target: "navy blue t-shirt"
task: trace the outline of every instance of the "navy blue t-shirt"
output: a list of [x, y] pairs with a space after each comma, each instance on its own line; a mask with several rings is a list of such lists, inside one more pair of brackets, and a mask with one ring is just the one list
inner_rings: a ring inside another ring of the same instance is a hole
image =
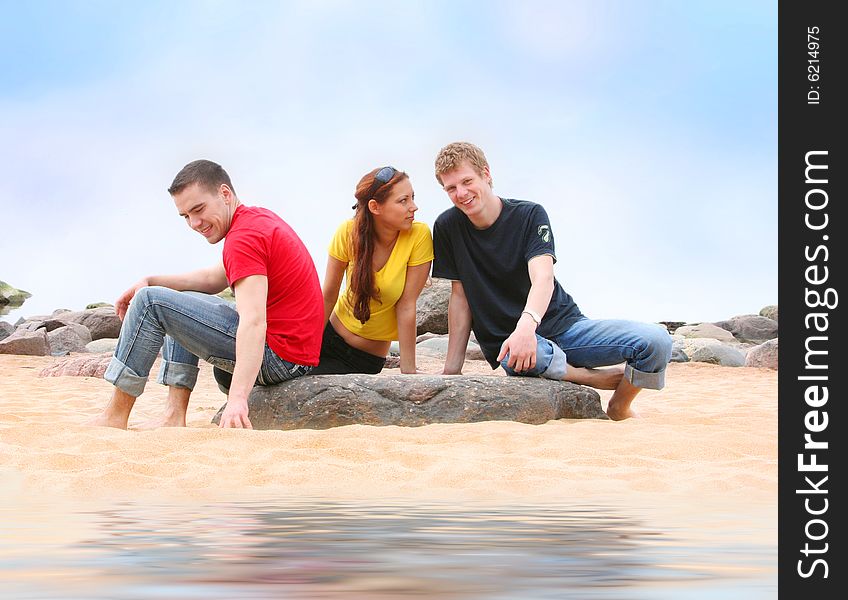
[[[537, 256], [550, 254], [556, 262], [553, 235], [547, 213], [541, 205], [527, 201], [502, 199], [502, 209], [498, 219], [489, 227], [482, 230], [475, 228], [466, 215], [456, 207], [449, 208], [437, 218], [433, 228], [434, 252], [433, 277], [461, 281], [472, 315], [472, 329], [485, 357], [494, 370], [499, 364], [496, 359], [502, 344], [514, 330], [525, 306], [531, 285], [527, 261]], [[555, 279], [552, 297], [536, 333], [544, 337], [552, 337], [565, 331], [583, 315], [572, 298]]]

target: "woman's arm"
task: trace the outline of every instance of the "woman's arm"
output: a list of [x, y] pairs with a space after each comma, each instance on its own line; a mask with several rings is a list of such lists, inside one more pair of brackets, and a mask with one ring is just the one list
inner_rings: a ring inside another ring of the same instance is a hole
[[329, 318], [338, 299], [342, 279], [349, 264], [331, 256], [328, 256], [325, 277], [323, 283], [322, 290], [324, 306], [324, 317], [325, 323]]
[[398, 338], [400, 349], [400, 365], [401, 373], [416, 374], [416, 354], [415, 350], [416, 338], [416, 306], [417, 300], [429, 275], [431, 262], [429, 261], [425, 263], [407, 268], [405, 285], [402, 294], [395, 307], [397, 320]]

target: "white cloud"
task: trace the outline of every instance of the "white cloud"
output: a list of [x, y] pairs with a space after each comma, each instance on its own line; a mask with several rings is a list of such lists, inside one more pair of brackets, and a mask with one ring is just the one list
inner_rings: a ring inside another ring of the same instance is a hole
[[[337, 223], [351, 215], [352, 192], [358, 179], [371, 168], [389, 163], [410, 173], [422, 220], [430, 223], [450, 204], [433, 177], [433, 159], [441, 145], [461, 138], [479, 143], [490, 157], [497, 193], [544, 203], [551, 217], [559, 254], [557, 274], [588, 315], [645, 319], [717, 320], [776, 301], [776, 222], [767, 210], [774, 207], [775, 144], [761, 143], [772, 155], [739, 157], [706, 138], [700, 114], [669, 118], [661, 112], [618, 114], [612, 127], [604, 125], [605, 108], [627, 100], [608, 96], [604, 90], [561, 85], [586, 67], [582, 57], [592, 56], [594, 69], [624, 53], [615, 35], [620, 17], [590, 3], [508, 3], [496, 5], [495, 21], [512, 37], [497, 53], [470, 63], [468, 52], [484, 43], [479, 31], [468, 30], [461, 46], [451, 41], [463, 24], [452, 22], [446, 8], [426, 3], [367, 5], [343, 2], [272, 5], [256, 15], [224, 1], [200, 15], [176, 15], [169, 36], [151, 41], [148, 52], [125, 70], [53, 89], [34, 99], [0, 101], [0, 121], [8, 143], [0, 151], [0, 162], [8, 168], [1, 211], [15, 225], [3, 235], [1, 279], [34, 293], [23, 314], [111, 299], [144, 273], [192, 269], [216, 260], [221, 247], [210, 247], [178, 219], [165, 190], [174, 174], [188, 161], [205, 156], [226, 166], [243, 201], [269, 207], [288, 220], [304, 240], [322, 277], [327, 243]], [[524, 63], [541, 72], [559, 65], [551, 78], [540, 78], [515, 67]], [[599, 27], [604, 27], [603, 44], [592, 38]], [[722, 220], [718, 238], [711, 218]], [[194, 29], [178, 20], [190, 16]]]

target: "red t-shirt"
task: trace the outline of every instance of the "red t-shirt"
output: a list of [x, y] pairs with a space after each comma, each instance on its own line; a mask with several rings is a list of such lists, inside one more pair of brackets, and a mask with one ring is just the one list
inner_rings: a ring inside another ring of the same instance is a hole
[[264, 208], [239, 205], [234, 212], [230, 228], [225, 237], [223, 252], [223, 262], [228, 282], [231, 286], [242, 278], [253, 275], [266, 275], [268, 282], [266, 342], [280, 358], [300, 365], [313, 366], [318, 365], [324, 325], [323, 298], [317, 272], [310, 254], [301, 240], [288, 224], [273, 212]]

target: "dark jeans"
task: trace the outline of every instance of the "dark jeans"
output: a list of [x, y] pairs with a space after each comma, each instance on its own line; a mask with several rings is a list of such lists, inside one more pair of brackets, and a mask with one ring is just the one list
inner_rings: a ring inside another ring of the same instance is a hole
[[376, 374], [380, 373], [385, 363], [385, 357], [379, 357], [352, 347], [345, 342], [328, 321], [323, 334], [319, 366], [312, 368], [311, 374], [346, 374], [353, 373]]

